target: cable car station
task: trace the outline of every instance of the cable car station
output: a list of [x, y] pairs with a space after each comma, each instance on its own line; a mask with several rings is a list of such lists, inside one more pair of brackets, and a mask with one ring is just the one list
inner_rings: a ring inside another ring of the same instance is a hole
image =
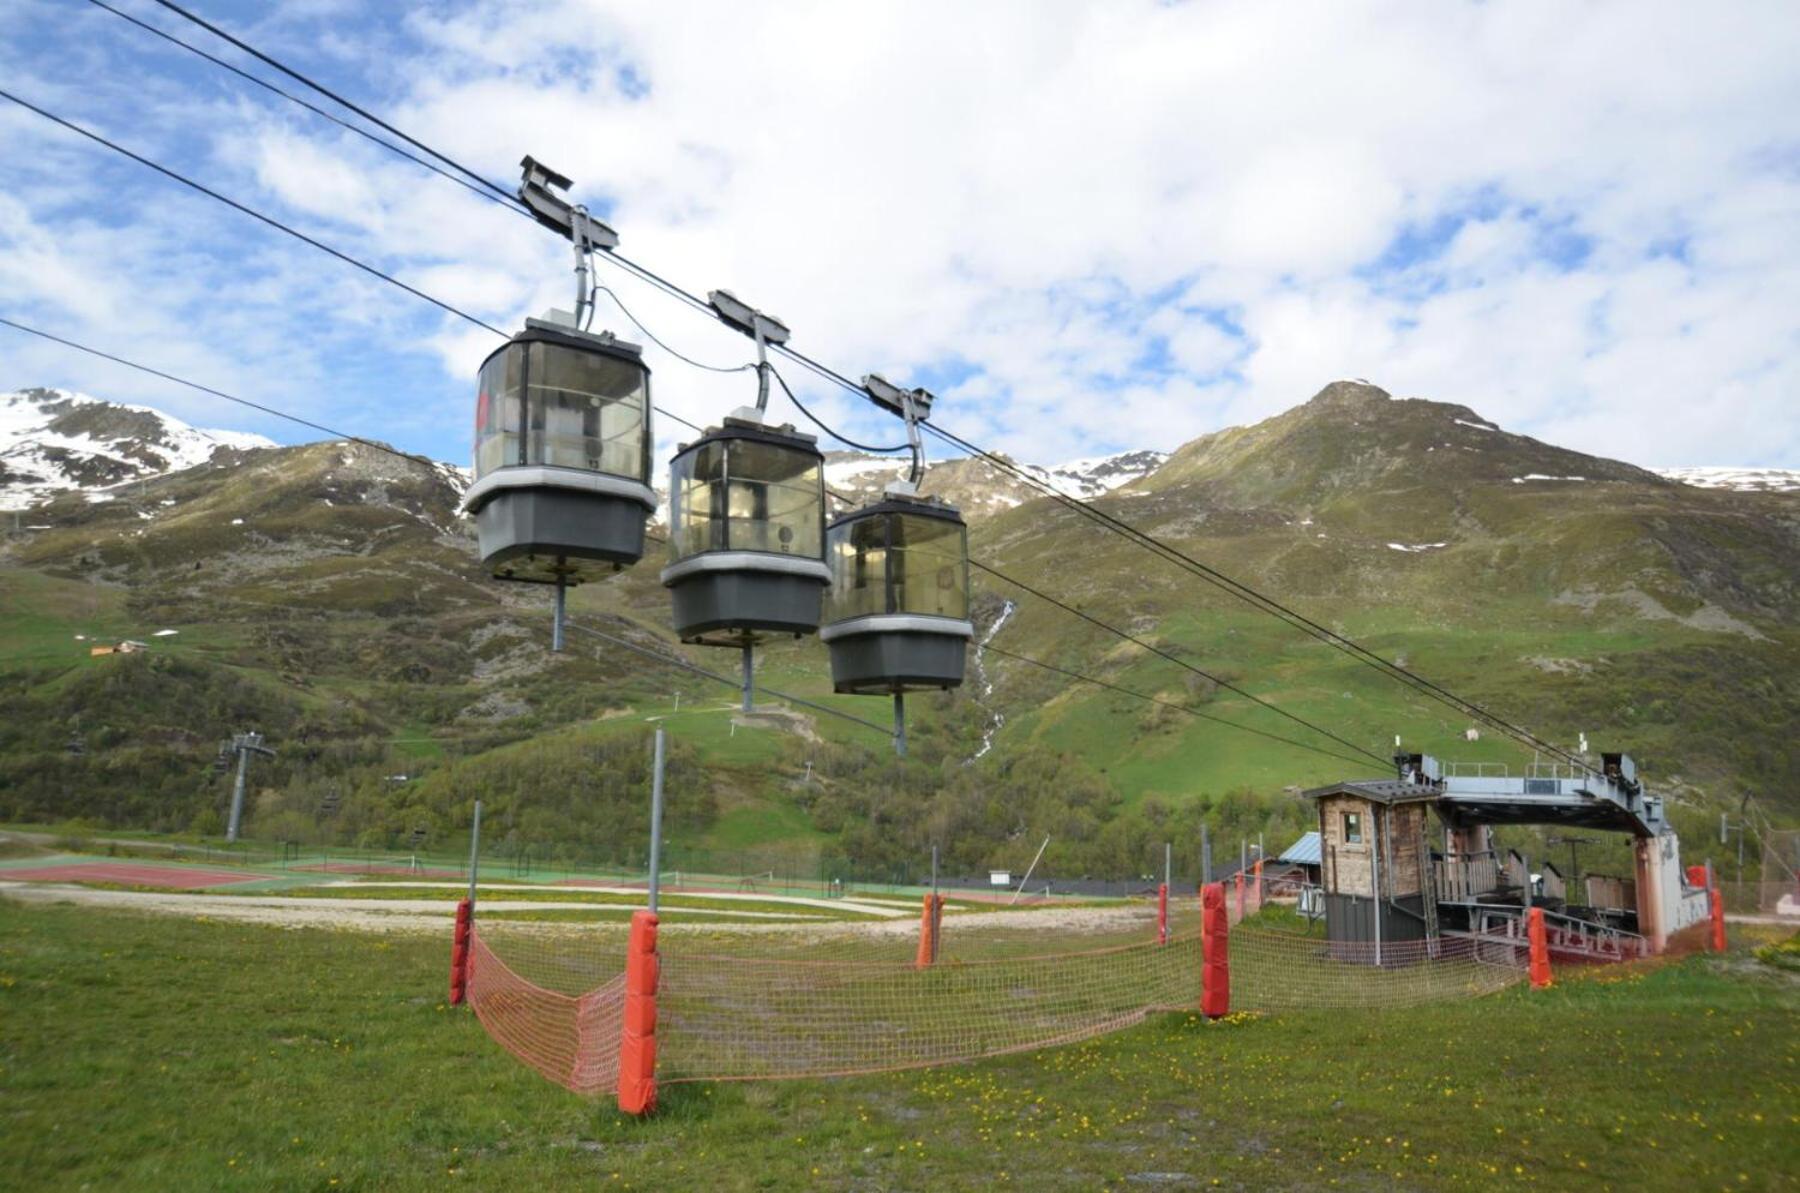
[[[1397, 778], [1340, 782], [1303, 793], [1318, 809], [1327, 941], [1379, 963], [1405, 953], [1394, 945], [1447, 938], [1517, 941], [1524, 932], [1525, 913], [1535, 906], [1545, 912], [1552, 953], [1569, 959], [1616, 960], [1661, 953], [1671, 935], [1708, 919], [1706, 868], [1681, 869], [1678, 837], [1664, 816], [1663, 801], [1645, 789], [1628, 754], [1603, 754], [1597, 770], [1541, 763], [1519, 777], [1494, 764], [1443, 765], [1429, 755], [1396, 754]], [[1545, 825], [1629, 833], [1634, 838], [1635, 877], [1588, 876], [1584, 898], [1569, 898], [1565, 878], [1546, 865], [1541, 881], [1521, 854], [1497, 855], [1491, 834], [1494, 826]]]

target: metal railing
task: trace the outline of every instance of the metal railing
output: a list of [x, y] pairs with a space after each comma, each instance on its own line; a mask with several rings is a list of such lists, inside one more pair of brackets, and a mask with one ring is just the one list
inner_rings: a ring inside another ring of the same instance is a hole
[[1450, 777], [1510, 777], [1509, 769], [1506, 764], [1487, 762], [1443, 762], [1443, 775]]

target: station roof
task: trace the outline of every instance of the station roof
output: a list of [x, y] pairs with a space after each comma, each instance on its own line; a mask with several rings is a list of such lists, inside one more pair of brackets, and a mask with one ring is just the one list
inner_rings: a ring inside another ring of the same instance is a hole
[[1403, 803], [1436, 801], [1442, 794], [1436, 787], [1391, 779], [1373, 779], [1340, 782], [1302, 792], [1304, 798], [1315, 800], [1333, 796], [1346, 795], [1390, 805]]
[[1322, 865], [1322, 851], [1320, 833], [1316, 831], [1309, 831], [1280, 854], [1276, 861], [1301, 865]]

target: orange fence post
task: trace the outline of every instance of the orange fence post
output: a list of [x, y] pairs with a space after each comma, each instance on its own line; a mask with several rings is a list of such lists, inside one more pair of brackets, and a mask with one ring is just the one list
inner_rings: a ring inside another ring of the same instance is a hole
[[1709, 889], [1709, 907], [1711, 923], [1711, 951], [1722, 953], [1726, 950], [1726, 939], [1724, 910], [1722, 892], [1716, 884]]
[[1220, 882], [1204, 886], [1202, 893], [1202, 979], [1201, 1012], [1209, 1018], [1216, 1019], [1229, 1014], [1229, 967], [1228, 960], [1229, 926], [1224, 887]]
[[1169, 939], [1168, 898], [1168, 883], [1159, 884], [1158, 899], [1158, 944], [1166, 944]]
[[915, 964], [917, 968], [927, 968], [933, 964], [937, 956], [943, 904], [943, 896], [926, 893], [923, 897], [919, 938]]
[[449, 988], [449, 1003], [453, 1006], [462, 1005], [466, 997], [472, 923], [472, 908], [469, 899], [462, 899], [457, 906], [454, 929]]
[[1235, 876], [1236, 896], [1236, 918], [1240, 922], [1246, 917], [1246, 892], [1245, 875], [1241, 869]]
[[625, 1000], [618, 1072], [618, 1104], [621, 1111], [635, 1115], [646, 1115], [655, 1108], [657, 1094], [655, 1072], [656, 1045], [655, 1034], [657, 1014], [656, 1001], [659, 973], [659, 960], [656, 950], [658, 915], [646, 910], [637, 910], [632, 915], [625, 976]]
[[1254, 894], [1253, 901], [1255, 910], [1260, 911], [1263, 905], [1264, 886], [1263, 881], [1264, 861], [1260, 857], [1254, 864], [1253, 868], [1254, 880]]
[[1551, 986], [1551, 975], [1547, 942], [1547, 932], [1543, 908], [1533, 907], [1529, 910], [1528, 927], [1529, 955], [1529, 977], [1532, 988], [1542, 989]]

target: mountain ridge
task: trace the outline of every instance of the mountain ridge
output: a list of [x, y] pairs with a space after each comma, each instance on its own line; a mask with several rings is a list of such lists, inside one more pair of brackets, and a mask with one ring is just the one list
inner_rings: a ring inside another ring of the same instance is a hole
[[[0, 723], [0, 815], [38, 819], [75, 806], [181, 826], [218, 795], [181, 777], [209, 763], [204, 743], [250, 721], [289, 746], [271, 773], [271, 803], [299, 817], [324, 768], [359, 794], [338, 833], [398, 833], [412, 816], [449, 823], [456, 784], [436, 785], [428, 807], [385, 787], [385, 776], [437, 765], [404, 754], [424, 747], [451, 766], [525, 749], [626, 732], [682, 694], [682, 735], [705, 744], [711, 799], [755, 840], [835, 841], [867, 858], [915, 851], [921, 833], [961, 834], [970, 866], [1041, 824], [1059, 838], [1060, 866], [1133, 866], [1137, 839], [1167, 815], [1214, 815], [1230, 791], [1263, 793], [1229, 806], [1288, 826], [1282, 788], [1341, 777], [1342, 764], [1183, 717], [1183, 705], [1308, 741], [1307, 734], [1169, 661], [1180, 658], [1380, 753], [1397, 733], [1438, 751], [1470, 726], [1059, 505], [966, 458], [934, 464], [924, 487], [966, 507], [974, 557], [1158, 647], [1146, 653], [984, 572], [974, 577], [977, 641], [1161, 700], [1155, 705], [999, 655], [981, 659], [979, 687], [909, 699], [913, 756], [899, 768], [865, 730], [827, 717], [728, 725], [721, 691], [622, 650], [577, 637], [568, 653], [549, 653], [547, 593], [488, 580], [476, 563], [471, 526], [454, 513], [464, 477], [360, 444], [234, 449], [217, 464], [140, 478], [106, 502], [75, 489], [52, 496], [0, 544]], [[1799, 717], [1800, 517], [1792, 494], [1703, 489], [1503, 431], [1464, 405], [1393, 399], [1371, 387], [1335, 390], [1262, 423], [1197, 439], [1160, 464], [1088, 498], [1107, 512], [1459, 692], [1572, 746], [1575, 730], [1628, 747], [1664, 787], [1696, 805], [1749, 781], [1779, 792], [1800, 787], [1800, 764], [1783, 735]], [[673, 643], [655, 557], [570, 594], [577, 622], [704, 668], [729, 669], [712, 654]], [[765, 644], [757, 666], [769, 685], [871, 719], [867, 702], [831, 694], [823, 646], [810, 639]], [[902, 461], [831, 452], [827, 472], [861, 501], [904, 467]], [[90, 662], [84, 642], [165, 629], [146, 659]], [[1501, 762], [1510, 746], [1482, 740], [1451, 756]], [[80, 735], [107, 767], [64, 755], [61, 743]]]

